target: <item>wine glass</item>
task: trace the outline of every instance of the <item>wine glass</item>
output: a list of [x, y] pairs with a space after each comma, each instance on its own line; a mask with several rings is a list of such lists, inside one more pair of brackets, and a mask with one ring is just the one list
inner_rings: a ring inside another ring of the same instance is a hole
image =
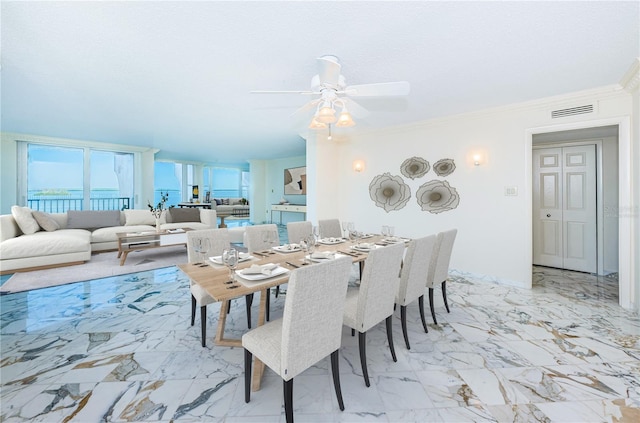
[[202, 260], [205, 264], [207, 263], [207, 259], [209, 252], [211, 249], [211, 243], [209, 238], [202, 238], [201, 246]]
[[309, 249], [309, 238], [307, 237], [303, 237], [299, 242], [300, 247], [304, 254], [304, 259], [303, 264], [308, 264], [308, 258], [307, 254]]
[[235, 282], [235, 270], [237, 266], [238, 262], [238, 251], [233, 248], [223, 250], [222, 257], [223, 263], [229, 268], [230, 274], [230, 283]]
[[387, 238], [389, 234], [388, 229], [389, 227], [387, 225], [383, 225], [381, 230], [381, 234], [384, 239], [386, 239]]
[[312, 233], [316, 241], [320, 239], [319, 228], [318, 226], [313, 226], [312, 229]]
[[193, 250], [195, 254], [197, 263], [193, 264], [197, 265], [201, 264], [203, 248], [203, 238], [195, 238], [193, 241]]
[[307, 247], [309, 255], [309, 259], [315, 251], [316, 247], [316, 239], [314, 235], [312, 233], [307, 239]]
[[393, 239], [395, 238], [394, 236], [395, 230], [393, 226], [388, 226], [388, 232], [389, 238]]
[[349, 237], [349, 228], [350, 222], [344, 221], [342, 223], [342, 227], [343, 235], [345, 239]]

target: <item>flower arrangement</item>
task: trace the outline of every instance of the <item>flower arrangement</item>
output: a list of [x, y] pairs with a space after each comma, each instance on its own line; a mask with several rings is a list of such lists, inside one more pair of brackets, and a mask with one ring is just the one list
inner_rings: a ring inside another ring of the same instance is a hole
[[148, 200], [148, 206], [151, 213], [152, 213], [156, 220], [160, 219], [162, 212], [165, 208], [165, 204], [168, 200], [168, 192], [164, 194], [161, 190], [160, 195], [161, 193], [161, 199], [154, 208]]

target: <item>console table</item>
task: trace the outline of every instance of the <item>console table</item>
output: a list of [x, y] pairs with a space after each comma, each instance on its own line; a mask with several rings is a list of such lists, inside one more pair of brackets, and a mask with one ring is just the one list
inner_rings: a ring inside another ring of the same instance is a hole
[[271, 207], [271, 222], [273, 222], [273, 212], [276, 211], [280, 213], [280, 224], [282, 224], [282, 212], [300, 213], [304, 214], [303, 215], [303, 220], [307, 219], [306, 218], [306, 214], [307, 210], [306, 205], [286, 204], [273, 204]]

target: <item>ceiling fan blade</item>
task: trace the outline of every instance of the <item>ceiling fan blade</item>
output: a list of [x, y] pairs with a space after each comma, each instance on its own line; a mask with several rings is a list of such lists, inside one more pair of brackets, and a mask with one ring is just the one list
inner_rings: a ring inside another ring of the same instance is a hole
[[346, 95], [353, 97], [367, 97], [390, 96], [401, 96], [408, 95], [410, 90], [410, 84], [406, 81], [399, 81], [395, 82], [379, 83], [347, 86], [344, 91]]
[[282, 91], [274, 90], [276, 91], [262, 90], [253, 90], [255, 91], [250, 91], [251, 94], [291, 94], [310, 95], [319, 94], [321, 93], [306, 90], [304, 91]]
[[341, 99], [344, 103], [347, 110], [351, 113], [353, 117], [361, 119], [366, 118], [369, 114], [368, 110], [363, 107], [351, 99], [342, 97]]
[[341, 67], [336, 56], [323, 56], [319, 58], [317, 60], [319, 72], [319, 80], [320, 84], [328, 84], [332, 86], [337, 87], [338, 85]]
[[308, 125], [309, 122], [305, 122], [308, 120], [310, 121], [312, 113], [311, 112], [315, 109], [317, 105], [322, 99], [317, 99], [307, 103], [295, 111], [290, 115], [294, 126], [298, 126], [303, 124]]

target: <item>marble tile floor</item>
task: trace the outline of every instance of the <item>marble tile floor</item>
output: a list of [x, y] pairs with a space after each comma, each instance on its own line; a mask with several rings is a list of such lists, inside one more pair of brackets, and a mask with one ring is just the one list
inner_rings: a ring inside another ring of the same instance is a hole
[[[454, 276], [447, 285], [451, 314], [446, 314], [439, 289], [436, 293], [438, 325], [430, 324], [428, 335], [422, 329], [416, 304], [408, 308], [411, 350], [405, 349], [397, 310], [394, 320], [394, 338], [398, 362], [391, 362], [383, 323], [369, 333], [367, 348], [371, 387], [365, 388], [360, 368], [357, 339], [344, 329], [340, 368], [346, 411], [339, 412], [326, 359], [294, 379], [295, 419], [299, 422], [351, 421], [356, 422], [458, 422], [477, 421], [524, 422], [640, 422], [640, 318], [617, 305], [617, 280], [551, 269], [534, 268], [534, 289], [525, 290]], [[261, 390], [253, 393], [250, 404], [243, 403], [243, 354], [240, 348], [215, 347], [209, 338], [207, 349], [200, 346], [199, 317], [193, 327], [189, 326], [190, 302], [187, 279], [176, 267], [1, 296], [1, 385], [0, 422], [78, 422], [127, 421], [244, 422], [284, 422], [281, 379], [267, 369]], [[238, 336], [246, 330], [244, 302], [234, 300], [227, 327]], [[208, 337], [214, 337], [219, 306], [213, 304], [208, 309]], [[272, 317], [281, 315], [283, 303], [282, 298], [272, 300]]]

